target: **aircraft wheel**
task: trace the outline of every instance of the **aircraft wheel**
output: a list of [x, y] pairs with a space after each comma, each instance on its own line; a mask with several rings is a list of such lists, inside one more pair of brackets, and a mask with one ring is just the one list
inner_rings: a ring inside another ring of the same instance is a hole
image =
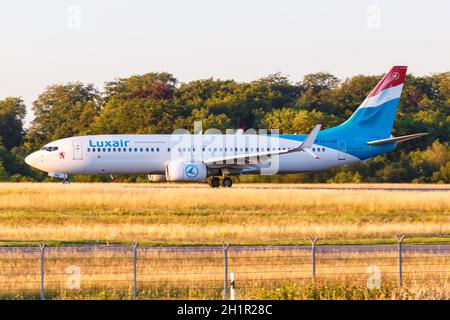
[[213, 177], [210, 182], [210, 186], [213, 188], [218, 188], [220, 186], [221, 182], [219, 178], [217, 177]]
[[233, 183], [231, 178], [230, 177], [227, 177], [223, 178], [222, 182], [222, 186], [228, 188], [230, 188], [231, 187]]
[[70, 179], [67, 178], [63, 180], [63, 184], [65, 185], [69, 185], [70, 183]]

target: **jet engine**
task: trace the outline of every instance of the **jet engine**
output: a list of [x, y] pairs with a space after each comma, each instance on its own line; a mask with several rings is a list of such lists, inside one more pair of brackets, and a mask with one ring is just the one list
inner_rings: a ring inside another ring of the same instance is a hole
[[173, 161], [175, 162], [170, 162], [166, 165], [165, 169], [166, 181], [202, 181], [206, 180], [208, 175], [208, 171], [206, 165], [201, 163], [193, 163], [181, 162]]

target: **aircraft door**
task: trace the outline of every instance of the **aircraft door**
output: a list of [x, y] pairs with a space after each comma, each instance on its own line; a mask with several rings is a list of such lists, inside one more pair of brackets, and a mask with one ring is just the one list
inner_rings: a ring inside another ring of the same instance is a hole
[[81, 160], [83, 159], [82, 150], [82, 144], [80, 140], [77, 140], [73, 141], [73, 160]]
[[338, 143], [338, 160], [345, 160], [346, 158], [346, 142], [342, 140], [339, 140]]
[[191, 162], [199, 162], [203, 161], [203, 148], [202, 150], [203, 144], [203, 133], [199, 133], [192, 136], [192, 140], [191, 146], [192, 144], [193, 148], [191, 148]]

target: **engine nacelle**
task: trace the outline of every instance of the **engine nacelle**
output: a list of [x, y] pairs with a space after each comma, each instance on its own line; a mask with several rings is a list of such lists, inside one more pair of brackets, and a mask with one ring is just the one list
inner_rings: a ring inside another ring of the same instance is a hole
[[202, 181], [207, 179], [207, 168], [205, 164], [199, 163], [190, 163], [174, 161], [175, 162], [170, 162], [166, 165], [165, 169], [166, 179], [168, 181]]

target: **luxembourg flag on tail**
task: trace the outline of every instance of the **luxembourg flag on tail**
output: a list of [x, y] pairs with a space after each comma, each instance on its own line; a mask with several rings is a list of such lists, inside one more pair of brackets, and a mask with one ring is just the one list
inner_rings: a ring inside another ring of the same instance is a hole
[[394, 99], [400, 99], [401, 94], [404, 82], [406, 78], [407, 66], [394, 66], [382, 79], [366, 98], [359, 108], [363, 108], [376, 107], [381, 105], [386, 102], [390, 101]]
[[391, 135], [396, 113], [406, 75], [407, 66], [394, 66], [381, 80], [347, 121], [337, 127], [326, 130], [328, 133], [343, 136], [357, 136], [365, 139], [368, 141], [375, 139], [384, 139], [390, 137]]

